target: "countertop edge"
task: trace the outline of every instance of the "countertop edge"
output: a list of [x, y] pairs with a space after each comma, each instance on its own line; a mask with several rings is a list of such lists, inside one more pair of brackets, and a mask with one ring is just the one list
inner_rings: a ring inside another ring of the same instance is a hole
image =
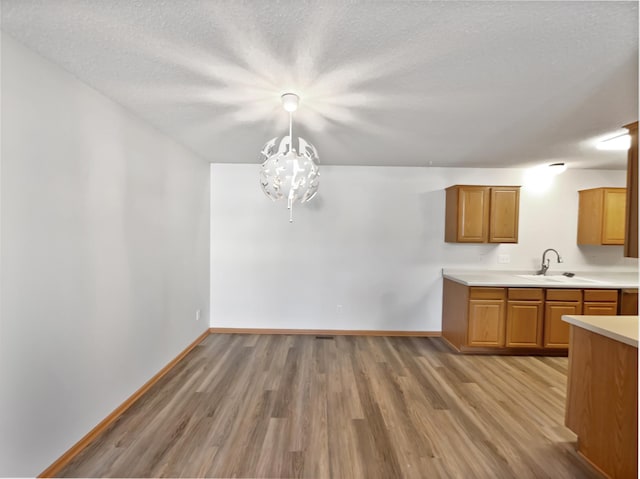
[[600, 277], [600, 279], [589, 282], [579, 280], [574, 283], [567, 279], [557, 282], [543, 282], [525, 278], [520, 278], [521, 271], [502, 271], [494, 270], [462, 271], [442, 269], [442, 277], [466, 286], [489, 287], [497, 287], [563, 289], [637, 289], [639, 285], [637, 279], [614, 277], [620, 275], [635, 275], [635, 272], [584, 272], [578, 274], [581, 276]]
[[[599, 316], [577, 315], [563, 315], [562, 320], [570, 324], [600, 335], [604, 336], [636, 348], [638, 348], [638, 316]], [[614, 331], [603, 326], [590, 322], [590, 319], [597, 322], [603, 320], [618, 321], [621, 318], [635, 319], [635, 338], [618, 331]]]
[[443, 278], [448, 279], [455, 282], [468, 286], [470, 286], [469, 282], [466, 281], [454, 276], [447, 273], [443, 273]]

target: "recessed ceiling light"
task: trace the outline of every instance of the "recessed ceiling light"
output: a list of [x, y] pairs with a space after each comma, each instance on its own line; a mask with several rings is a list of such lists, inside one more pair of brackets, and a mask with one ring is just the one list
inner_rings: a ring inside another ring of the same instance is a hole
[[629, 134], [624, 134], [600, 141], [596, 145], [597, 150], [613, 151], [624, 151], [629, 149], [631, 144], [631, 140]]

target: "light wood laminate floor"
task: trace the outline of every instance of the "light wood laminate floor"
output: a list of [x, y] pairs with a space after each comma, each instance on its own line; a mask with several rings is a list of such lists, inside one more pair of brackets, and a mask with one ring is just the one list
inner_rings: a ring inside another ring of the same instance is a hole
[[209, 336], [60, 473], [67, 477], [205, 477], [414, 478], [599, 478], [575, 453], [575, 436], [564, 425], [567, 358], [478, 356], [454, 355], [438, 338], [336, 337], [328, 340], [309, 336], [229, 335], [222, 334]]

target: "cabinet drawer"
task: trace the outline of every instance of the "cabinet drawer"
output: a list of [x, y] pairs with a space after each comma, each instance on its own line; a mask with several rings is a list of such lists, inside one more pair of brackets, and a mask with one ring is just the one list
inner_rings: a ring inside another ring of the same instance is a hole
[[472, 299], [495, 300], [505, 300], [505, 288], [495, 288], [475, 287], [471, 287], [469, 293], [469, 298]]
[[579, 302], [582, 301], [582, 290], [566, 289], [546, 289], [546, 301], [575, 301]]
[[544, 297], [543, 293], [543, 289], [539, 288], [508, 288], [508, 300], [542, 300]]
[[590, 290], [584, 290], [584, 301], [607, 302], [617, 302], [618, 294], [618, 290], [609, 289], [603, 290], [597, 290], [594, 289]]

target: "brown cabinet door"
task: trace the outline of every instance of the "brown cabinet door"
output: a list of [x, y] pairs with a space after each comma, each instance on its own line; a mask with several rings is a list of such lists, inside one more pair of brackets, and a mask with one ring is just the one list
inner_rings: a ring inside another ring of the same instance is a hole
[[491, 187], [491, 195], [489, 221], [489, 243], [518, 243], [519, 206], [519, 188], [515, 187]]
[[609, 302], [585, 302], [583, 308], [583, 315], [608, 315], [613, 316], [617, 315], [617, 303]]
[[458, 242], [487, 242], [488, 234], [488, 221], [490, 196], [488, 187], [480, 186], [460, 186], [458, 193], [458, 233], [457, 238]]
[[505, 301], [501, 300], [470, 300], [469, 305], [468, 328], [468, 338], [467, 342], [469, 346], [497, 347], [504, 346], [505, 340]]
[[625, 237], [626, 201], [626, 189], [620, 188], [614, 189], [604, 189], [604, 201], [602, 231], [602, 245], [624, 245]]
[[626, 202], [626, 188], [594, 188], [579, 191], [578, 227], [577, 244], [594, 245], [623, 245], [625, 240]]
[[622, 289], [620, 297], [620, 315], [638, 315], [638, 289]]
[[569, 324], [561, 320], [562, 315], [577, 315], [582, 314], [582, 303], [578, 302], [563, 302], [547, 301], [545, 305], [544, 330], [544, 347], [549, 348], [568, 348], [569, 342]]
[[577, 232], [577, 245], [601, 245], [603, 208], [603, 188], [592, 188], [594, 189], [583, 190], [579, 191], [578, 223]]
[[509, 301], [507, 306], [506, 327], [506, 336], [505, 347], [542, 347], [543, 315], [543, 301]]

